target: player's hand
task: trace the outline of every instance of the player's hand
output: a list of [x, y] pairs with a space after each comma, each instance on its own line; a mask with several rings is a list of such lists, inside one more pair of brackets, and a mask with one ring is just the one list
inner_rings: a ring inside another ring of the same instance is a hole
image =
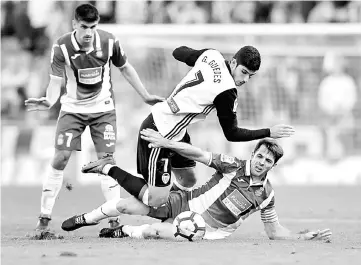
[[38, 110], [40, 111], [49, 110], [51, 106], [50, 102], [44, 97], [40, 97], [42, 98], [30, 98], [26, 100], [25, 101], [25, 106], [27, 106], [27, 110], [30, 111], [34, 111]]
[[143, 101], [146, 103], [150, 105], [153, 105], [159, 102], [161, 102], [165, 100], [165, 99], [166, 98], [155, 95], [150, 95]]
[[168, 140], [163, 137], [159, 132], [155, 131], [152, 129], [144, 129], [139, 133], [141, 134], [141, 138], [151, 143], [147, 146], [150, 148], [159, 148], [166, 147]]
[[295, 132], [294, 128], [292, 126], [281, 124], [277, 125], [276, 125], [270, 128], [270, 137], [275, 139], [279, 138], [288, 137], [292, 136]]
[[323, 229], [325, 230], [311, 231], [301, 235], [301, 239], [308, 240], [329, 240], [332, 234], [331, 230], [329, 229]]

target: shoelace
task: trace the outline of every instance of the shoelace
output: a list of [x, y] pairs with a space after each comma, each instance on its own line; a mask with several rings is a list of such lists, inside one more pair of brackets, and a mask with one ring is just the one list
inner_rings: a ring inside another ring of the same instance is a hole
[[75, 223], [78, 224], [85, 224], [86, 223], [85, 220], [82, 215], [77, 217], [76, 216]]
[[113, 237], [115, 238], [119, 238], [123, 237], [123, 233], [121, 228], [117, 229], [113, 232]]

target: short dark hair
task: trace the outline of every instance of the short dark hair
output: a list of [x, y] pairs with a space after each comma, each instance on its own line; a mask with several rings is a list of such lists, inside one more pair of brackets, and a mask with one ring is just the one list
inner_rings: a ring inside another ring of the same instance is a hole
[[76, 7], [74, 16], [75, 20], [80, 21], [90, 22], [94, 22], [99, 20], [99, 15], [98, 11], [96, 7], [90, 4], [83, 4]]
[[275, 165], [276, 164], [278, 160], [282, 157], [284, 153], [283, 148], [279, 145], [277, 141], [271, 138], [265, 138], [259, 141], [254, 149], [254, 153], [263, 145], [273, 154], [275, 162], [274, 160]]
[[232, 57], [237, 60], [237, 65], [242, 65], [248, 68], [249, 70], [254, 71], [258, 71], [260, 67], [261, 61], [261, 57], [259, 52], [255, 47], [251, 46], [244, 46]]

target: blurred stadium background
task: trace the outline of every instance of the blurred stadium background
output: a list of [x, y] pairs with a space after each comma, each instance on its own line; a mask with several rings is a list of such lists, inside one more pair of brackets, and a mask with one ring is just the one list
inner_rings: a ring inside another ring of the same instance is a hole
[[[196, 48], [216, 48], [230, 58], [240, 46], [249, 44], [258, 47], [263, 57], [260, 72], [246, 85], [239, 90], [239, 125], [246, 128], [268, 127], [281, 122], [293, 125], [297, 132], [294, 137], [282, 141], [285, 151], [285, 156], [273, 173], [272, 181], [277, 185], [361, 185], [361, 1], [140, 1], [89, 1], [97, 6], [101, 14], [101, 28], [111, 31], [118, 37], [130, 61], [135, 67], [147, 89], [152, 93], [167, 96], [189, 68], [171, 57], [173, 49], [184, 44]], [[53, 41], [70, 30], [74, 7], [87, 1], [51, 1], [32, 0], [28, 1], [1, 1], [1, 186], [24, 185], [40, 186], [53, 152], [55, 125], [60, 106], [58, 104], [48, 112], [26, 112], [23, 102], [26, 98], [44, 96], [48, 79], [50, 49]], [[136, 136], [140, 124], [149, 112], [149, 106], [143, 103], [117, 70], [113, 69], [113, 80], [118, 118], [118, 139], [116, 157], [118, 165], [135, 173]], [[248, 157], [254, 143], [228, 143], [223, 136], [214, 114], [210, 119], [191, 128], [192, 141], [196, 145], [209, 150]], [[81, 165], [96, 157], [88, 132], [83, 136], [83, 152], [74, 153], [66, 169], [65, 179], [74, 184], [90, 185], [99, 183], [97, 177], [83, 176], [80, 172]], [[199, 165], [197, 169], [205, 178], [210, 171]]]

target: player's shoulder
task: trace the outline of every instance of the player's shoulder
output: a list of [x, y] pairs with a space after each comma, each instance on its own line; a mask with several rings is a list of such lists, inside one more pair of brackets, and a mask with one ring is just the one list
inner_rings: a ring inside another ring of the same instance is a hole
[[56, 40], [56, 44], [60, 45], [64, 44], [66, 45], [71, 43], [71, 34], [73, 34], [73, 32], [70, 32], [66, 33], [61, 36]]
[[213, 60], [219, 61], [220, 60], [225, 60], [225, 59], [221, 52], [215, 49], [209, 49], [205, 51], [202, 55], [203, 55], [208, 57], [208, 61]]
[[242, 168], [246, 168], [246, 160], [242, 160], [234, 156], [223, 154], [212, 154], [212, 162], [214, 165], [218, 165], [218, 166], [223, 172], [224, 173], [228, 173], [233, 171], [238, 170]]
[[107, 40], [111, 39], [115, 40], [116, 38], [113, 33], [100, 29], [97, 29], [97, 31], [99, 35], [101, 40]]

